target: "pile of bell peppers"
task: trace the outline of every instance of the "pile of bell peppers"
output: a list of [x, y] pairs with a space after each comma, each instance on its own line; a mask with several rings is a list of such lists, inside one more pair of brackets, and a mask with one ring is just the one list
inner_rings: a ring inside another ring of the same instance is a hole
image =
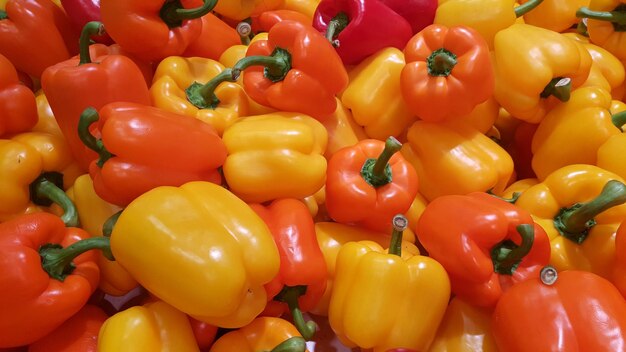
[[0, 352], [267, 351], [459, 352], [626, 351], [626, 0], [126, 0], [0, 0]]

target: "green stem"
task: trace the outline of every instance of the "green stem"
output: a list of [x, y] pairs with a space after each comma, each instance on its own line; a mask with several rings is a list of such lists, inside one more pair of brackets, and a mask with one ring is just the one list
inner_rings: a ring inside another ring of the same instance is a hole
[[586, 203], [577, 203], [570, 207], [561, 209], [554, 219], [555, 228], [560, 232], [560, 234], [573, 241], [580, 244], [585, 240], [588, 235], [590, 230], [597, 223], [594, 219], [597, 215], [612, 207], [626, 203], [626, 185], [619, 181], [615, 180], [611, 180], [606, 183], [599, 195], [591, 201]]
[[539, 5], [544, 1], [542, 0], [530, 0], [514, 8], [514, 11], [517, 18], [518, 18], [524, 15]]
[[120, 210], [109, 217], [104, 223], [102, 227], [102, 232], [104, 237], [110, 237], [112, 233], [114, 227], [120, 215], [122, 214], [123, 210]]
[[587, 20], [588, 19], [584, 18], [576, 24], [576, 32], [581, 35], [588, 38], [589, 36], [587, 24]]
[[6, 12], [7, 11], [5, 11], [1, 9], [0, 10], [0, 20], [3, 20], [8, 18], [8, 16]]
[[614, 26], [616, 31], [626, 31], [626, 5], [621, 4], [612, 11], [595, 11], [591, 10], [587, 7], [580, 7], [576, 12], [576, 16], [580, 18], [586, 18], [595, 20], [602, 21], [612, 22]]
[[193, 19], [199, 18], [211, 12], [217, 3], [218, 0], [204, 0], [203, 6], [191, 9], [184, 8], [180, 0], [176, 0], [172, 1], [166, 1], [160, 11], [160, 18], [167, 24], [169, 28], [174, 28], [182, 26], [183, 21]]
[[491, 256], [494, 266], [494, 272], [505, 275], [512, 275], [522, 260], [530, 251], [534, 242], [534, 227], [530, 224], [520, 224], [516, 228], [521, 237], [522, 241], [519, 245], [510, 240], [502, 241], [492, 248], [491, 252]]
[[386, 185], [392, 181], [392, 174], [390, 165], [388, 163], [392, 156], [401, 149], [402, 145], [395, 137], [391, 136], [386, 140], [384, 149], [383, 150], [377, 159], [371, 158], [366, 160], [361, 170], [361, 174], [367, 183], [376, 188]]
[[457, 56], [453, 53], [444, 48], [439, 48], [431, 53], [431, 54], [427, 59], [427, 70], [430, 76], [449, 76], [452, 70], [457, 63]]
[[612, 115], [612, 122], [617, 128], [621, 130], [622, 128], [626, 123], [626, 111], [623, 111]]
[[317, 329], [317, 324], [313, 321], [305, 322], [302, 312], [299, 307], [298, 298], [306, 293], [307, 286], [301, 285], [297, 286], [284, 286], [280, 293], [273, 299], [287, 303], [296, 327], [305, 340], [311, 340]]
[[233, 76], [231, 68], [227, 68], [205, 84], [204, 85], [197, 82], [192, 83], [186, 90], [185, 89], [187, 100], [199, 109], [216, 109], [220, 102], [219, 98], [216, 96], [215, 91], [220, 84], [224, 82], [233, 82], [237, 80]]
[[81, 240], [65, 248], [57, 244], [47, 244], [40, 247], [39, 252], [43, 269], [53, 278], [62, 281], [75, 269], [74, 264], [72, 262], [76, 257], [90, 250], [97, 249], [102, 250], [104, 255], [110, 260], [114, 260], [110, 248], [110, 241], [108, 237], [103, 237], [99, 236]]
[[87, 64], [92, 62], [90, 56], [89, 48], [91, 43], [90, 40], [92, 36], [98, 35], [102, 35], [106, 32], [104, 26], [101, 22], [95, 21], [91, 21], [86, 24], [83, 28], [79, 40], [79, 65]]
[[249, 56], [241, 59], [233, 66], [232, 71], [233, 77], [236, 81], [242, 71], [251, 66], [264, 66], [264, 77], [273, 82], [277, 82], [282, 81], [291, 69], [291, 55], [287, 50], [276, 47], [270, 56]]
[[567, 102], [570, 98], [571, 90], [571, 79], [564, 77], [556, 77], [549, 82], [544, 89], [540, 95], [541, 98], [547, 98], [551, 95], [555, 96], [558, 99], [563, 102]]
[[492, 196], [499, 199], [511, 204], [515, 204], [519, 197], [521, 196], [522, 192], [513, 192], [511, 198], [506, 198], [499, 196], [498, 196], [492, 192], [492, 189], [488, 189], [490, 190], [487, 190], [487, 193]]
[[90, 133], [89, 128], [91, 125], [99, 120], [99, 115], [96, 109], [92, 107], [88, 107], [81, 114], [78, 125], [78, 134], [80, 139], [86, 146], [99, 154], [99, 159], [96, 163], [98, 167], [102, 167], [104, 163], [114, 155], [109, 152], [104, 145], [102, 139], [97, 139]]
[[63, 175], [57, 172], [47, 172], [41, 174], [38, 178], [29, 185], [31, 199], [35, 205], [49, 206], [53, 203], [58, 204], [63, 210], [63, 214], [61, 218], [67, 227], [79, 227], [79, 220], [77, 210], [74, 204], [64, 191], [62, 187], [63, 185]]
[[335, 46], [340, 45], [336, 39], [339, 34], [346, 28], [350, 21], [348, 15], [344, 12], [340, 12], [332, 18], [329, 22], [326, 31], [325, 35], [328, 40]]
[[403, 232], [408, 226], [408, 221], [406, 217], [400, 214], [395, 215], [392, 221], [393, 229], [389, 248], [388, 253], [394, 255], [401, 256], [402, 240], [403, 236]]
[[272, 349], [270, 352], [306, 352], [306, 342], [302, 337], [298, 336], [294, 336], [284, 341]]

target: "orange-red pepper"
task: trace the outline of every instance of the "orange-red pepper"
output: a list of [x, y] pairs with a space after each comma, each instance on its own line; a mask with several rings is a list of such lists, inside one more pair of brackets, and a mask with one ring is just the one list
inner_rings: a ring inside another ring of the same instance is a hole
[[200, 57], [209, 58], [214, 60], [218, 60], [222, 53], [232, 46], [240, 43], [240, 37], [235, 29], [230, 26], [212, 13], [201, 16], [202, 29], [198, 38], [190, 43], [182, 54], [185, 57]]
[[9, 134], [13, 134], [28, 131], [34, 127], [38, 121], [38, 115], [36, 102], [34, 93], [26, 86], [20, 83], [18, 74], [12, 63], [4, 56], [0, 53], [0, 137], [4, 137]]

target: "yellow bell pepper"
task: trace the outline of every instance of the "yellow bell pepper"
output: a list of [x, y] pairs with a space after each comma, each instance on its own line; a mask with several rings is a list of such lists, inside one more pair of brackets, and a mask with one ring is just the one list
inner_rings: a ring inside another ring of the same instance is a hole
[[404, 54], [398, 48], [386, 48], [366, 58], [349, 72], [350, 83], [341, 95], [341, 100], [345, 107], [351, 110], [354, 119], [358, 125], [363, 126], [368, 137], [385, 141], [390, 135], [401, 139], [400, 135], [417, 119], [409, 110], [402, 98], [400, 80], [401, 71], [405, 64]]
[[328, 134], [328, 142], [325, 154], [325, 157], [328, 159], [338, 150], [342, 148], [355, 145], [358, 141], [369, 138], [368, 137], [362, 127], [356, 123], [350, 110], [344, 106], [342, 102], [337, 98], [337, 108], [335, 112], [321, 121], [325, 128]]
[[[381, 246], [385, 246], [389, 244], [391, 239], [390, 235], [354, 226], [332, 222], [317, 222], [315, 225], [315, 230], [318, 242], [324, 256], [327, 268], [328, 281], [324, 294], [314, 309], [309, 312], [322, 316], [328, 316], [328, 311], [335, 274], [336, 260], [341, 247], [347, 243], [361, 241], [369, 241], [377, 243]], [[419, 250], [414, 244], [416, 237], [413, 231], [408, 228], [404, 231], [402, 245], [402, 250], [404, 254], [419, 255]]]
[[626, 202], [626, 188], [623, 184], [624, 180], [617, 175], [592, 165], [575, 164], [558, 169], [541, 182], [525, 190], [517, 200], [516, 205], [530, 212], [534, 219], [547, 233], [551, 242], [551, 257], [550, 262], [558, 271], [567, 270], [580, 270], [589, 271], [609, 279], [615, 257], [615, 232], [620, 223], [626, 219], [626, 204], [620, 204]]
[[587, 7], [578, 8], [576, 15], [581, 18], [587, 18], [587, 29], [590, 41], [604, 48], [613, 54], [620, 60], [626, 60], [626, 0], [590, 0]]
[[[233, 351], [242, 352], [256, 352], [265, 351], [269, 352], [281, 344], [285, 346], [284, 342], [292, 338], [290, 346], [298, 346], [300, 349], [287, 349], [279, 351], [305, 351], [304, 340], [294, 325], [287, 320], [276, 317], [258, 317], [249, 324], [239, 329], [228, 332], [217, 339], [213, 344], [208, 352], [229, 352]], [[292, 339], [299, 337], [299, 339]]]
[[[96, 194], [91, 177], [87, 174], [78, 177], [72, 186], [66, 192], [69, 197], [75, 204], [79, 216], [81, 227], [93, 236], [99, 236], [103, 235], [103, 226], [110, 217], [122, 209], [103, 200]], [[100, 269], [100, 275], [99, 288], [104, 292], [113, 296], [122, 296], [138, 286], [137, 281], [116, 261], [109, 261], [100, 251], [98, 259], [98, 265]]]
[[212, 183], [199, 181], [185, 184], [180, 187], [158, 187], [138, 197], [123, 210], [113, 229], [110, 241], [113, 254], [118, 262], [145, 288], [154, 295], [196, 319], [219, 327], [236, 328], [249, 324], [265, 307], [267, 299], [264, 287], [278, 272], [280, 259], [276, 245], [268, 228], [262, 220], [248, 205], [224, 188]]
[[[626, 165], [623, 154], [626, 149], [626, 133], [620, 133], [614, 135], [607, 139], [605, 143], [598, 148], [596, 165], [601, 168], [614, 173], [626, 180]], [[611, 114], [617, 114], [626, 111], [626, 103], [614, 100], [610, 109]], [[626, 132], [626, 125], [622, 125], [621, 131]]]
[[224, 70], [224, 66], [217, 61], [205, 58], [195, 57], [188, 58], [176, 56], [170, 56], [160, 62], [155, 72], [150, 92], [153, 104], [157, 107], [173, 112], [194, 117], [211, 125], [216, 129], [217, 133], [221, 136], [226, 128], [235, 122], [239, 117], [248, 115], [248, 98], [242, 86], [235, 83], [227, 82], [222, 83], [214, 90], [218, 101], [212, 101], [207, 97], [206, 105], [197, 102], [187, 93], [187, 89], [195, 84], [204, 84], [219, 74]]
[[316, 9], [319, 4], [321, 0], [285, 0], [281, 8], [283, 9], [292, 10], [304, 14], [312, 20]]
[[229, 154], [223, 166], [223, 173], [230, 190], [245, 201], [258, 203], [280, 198], [301, 198], [314, 194], [325, 184], [327, 162], [323, 155], [326, 148], [328, 136], [325, 128], [320, 122], [309, 116], [296, 113], [281, 112], [272, 114], [245, 117], [225, 130], [223, 139]]
[[560, 101], [568, 101], [571, 90], [583, 84], [587, 79], [592, 62], [591, 56], [582, 44], [570, 39], [562, 34], [542, 28], [524, 24], [515, 24], [499, 32], [494, 39], [494, 59], [496, 75], [496, 85], [494, 96], [501, 106], [514, 116], [531, 123], [538, 123], [552, 106]]
[[495, 194], [502, 192], [509, 182], [513, 175], [513, 161], [508, 153], [500, 146], [488, 137], [469, 126], [446, 121], [442, 123], [431, 123], [423, 121], [418, 121], [412, 125], [408, 132], [407, 136], [409, 143], [405, 143], [401, 151], [403, 155], [414, 167], [418, 174], [420, 182], [420, 192], [429, 202], [440, 195], [457, 194], [465, 194], [475, 191], [485, 191], [492, 189]]
[[610, 111], [612, 99], [610, 94], [606, 91], [597, 87], [584, 87], [574, 91], [569, 101], [554, 108], [545, 116], [535, 132], [532, 142], [532, 150], [533, 154], [532, 167], [538, 178], [542, 180], [555, 170], [571, 164], [596, 164], [598, 149], [612, 136], [622, 133], [620, 128], [614, 125]]
[[163, 351], [200, 352], [187, 316], [173, 307], [162, 301], [148, 303], [142, 306], [134, 306], [115, 314], [107, 319], [100, 329], [97, 348], [98, 352]]
[[[557, 32], [562, 32], [577, 24], [581, 20], [576, 16], [576, 12], [580, 7], [588, 5], [590, 0], [544, 0], [534, 10], [527, 13], [524, 16], [525, 23], [531, 25], [548, 29]], [[529, 1], [530, 0], [520, 0], [521, 5]]]
[[[408, 211], [404, 214], [407, 218], [409, 222], [409, 228], [413, 232], [417, 231], [416, 229], [418, 221], [428, 203], [425, 197], [419, 193], [418, 193], [415, 198], [410, 207]], [[414, 243], [416, 239], [412, 239], [410, 243]]]
[[255, 7], [251, 15], [252, 16], [257, 16], [262, 13], [266, 11], [269, 11], [278, 9], [283, 7], [285, 0], [265, 0], [258, 2], [258, 3]]
[[[610, 52], [599, 46], [589, 42], [589, 39], [577, 33], [564, 33], [564, 35], [571, 39], [578, 41], [585, 47], [592, 57], [593, 63], [587, 82], [581, 86], [589, 86], [594, 85], [595, 82], [588, 82], [594, 79], [600, 84], [595, 84], [611, 92], [615, 89], [619, 89], [619, 87], [623, 86], [626, 76], [626, 71], [622, 62]], [[598, 76], [598, 74], [602, 77], [592, 77], [594, 76]]]
[[468, 114], [454, 119], [454, 121], [467, 124], [473, 127], [481, 133], [487, 133], [494, 125], [499, 115], [500, 110], [500, 106], [495, 99], [496, 98], [491, 97], [484, 102], [478, 105]]
[[383, 352], [393, 348], [404, 348], [422, 351], [426, 351], [434, 338], [438, 327], [444, 315], [450, 296], [450, 283], [445, 269], [433, 258], [401, 252], [401, 236], [407, 222], [394, 220], [394, 230], [389, 251], [385, 250], [379, 244], [369, 241], [350, 242], [341, 247], [337, 255], [335, 279], [333, 285], [328, 313], [328, 319], [331, 327], [341, 341], [348, 346], [358, 346], [362, 348], [372, 348], [374, 352]]
[[261, 5], [266, 0], [229, 0], [227, 1], [218, 1], [213, 10], [215, 12], [229, 19], [239, 21], [243, 20], [251, 16], [257, 7]]
[[48, 133], [58, 137], [64, 139], [64, 137], [56, 121], [53, 113], [46, 96], [43, 92], [43, 90], [39, 90], [36, 94], [36, 101], [38, 113], [38, 121], [31, 131], [32, 132], [39, 132]]
[[434, 341], [427, 352], [497, 352], [498, 350], [491, 332], [491, 311], [487, 309], [473, 306], [455, 297], [454, 296], [449, 304]]
[[[53, 202], [60, 204], [65, 212], [63, 218], [68, 226], [78, 226], [78, 219], [75, 207], [66, 196], [63, 190], [70, 187], [78, 176], [82, 173], [73, 160], [67, 145], [62, 138], [47, 133], [33, 132], [27, 132], [15, 136], [10, 139], [0, 139], [0, 182], [3, 190], [0, 196], [0, 219], [4, 221], [19, 215], [39, 210], [32, 205], [33, 200], [41, 205], [50, 206], [50, 202], [42, 199], [36, 194], [40, 191], [30, 190], [31, 185], [39, 184], [38, 188], [45, 192], [44, 198], [50, 197]], [[48, 189], [49, 193], [43, 190]]]

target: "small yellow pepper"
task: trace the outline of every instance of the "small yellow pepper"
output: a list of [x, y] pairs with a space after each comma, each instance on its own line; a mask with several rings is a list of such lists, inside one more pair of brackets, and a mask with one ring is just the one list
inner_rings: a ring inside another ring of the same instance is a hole
[[[284, 319], [276, 317], [258, 317], [249, 324], [239, 329], [228, 332], [217, 339], [213, 344], [208, 352], [229, 352], [233, 351], [242, 352], [269, 352], [281, 344], [286, 347], [289, 346], [294, 349], [279, 350], [282, 351], [305, 351], [304, 340], [294, 325]], [[284, 343], [290, 339], [291, 343]], [[294, 348], [297, 345], [299, 349]]]
[[281, 112], [270, 114], [245, 117], [225, 130], [223, 139], [229, 154], [223, 166], [224, 177], [231, 191], [247, 202], [263, 202], [279, 198], [301, 198], [314, 194], [325, 184], [327, 162], [323, 155], [326, 148], [328, 136], [325, 128], [320, 122], [309, 116], [297, 113]]

